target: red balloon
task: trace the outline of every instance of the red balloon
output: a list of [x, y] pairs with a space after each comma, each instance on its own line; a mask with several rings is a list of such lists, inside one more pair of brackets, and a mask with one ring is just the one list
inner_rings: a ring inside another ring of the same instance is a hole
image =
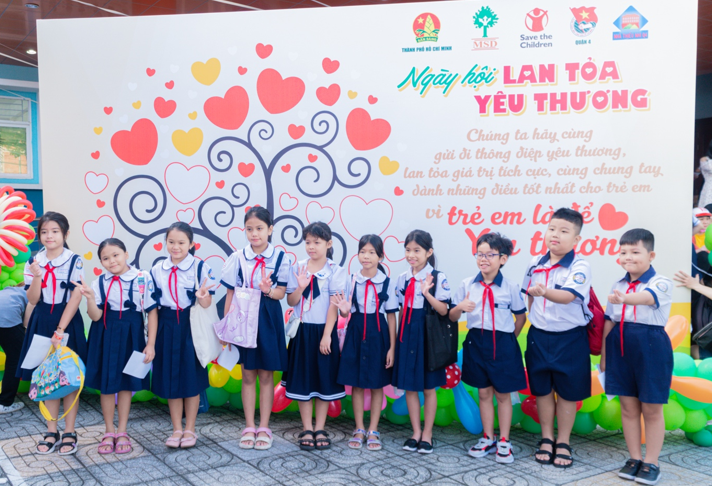
[[536, 399], [534, 396], [530, 396], [522, 402], [521, 407], [522, 412], [531, 417], [536, 423], [540, 423], [539, 419], [538, 412], [536, 405]]
[[576, 410], [579, 411], [582, 407], [582, 401], [577, 401], [576, 404]]
[[525, 377], [527, 384], [526, 388], [523, 389], [519, 391], [519, 393], [527, 395], [532, 395], [529, 385], [529, 383], [527, 370], [526, 368], [524, 369], [525, 373]]
[[329, 402], [328, 412], [328, 416], [333, 418], [337, 417], [341, 414], [342, 408], [341, 402], [340, 400], [337, 400]]
[[460, 383], [462, 376], [461, 370], [457, 364], [453, 364], [446, 367], [446, 384], [440, 388], [447, 389], [452, 389]]
[[275, 386], [274, 393], [274, 399], [272, 408], [272, 412], [278, 413], [284, 410], [291, 404], [291, 399], [286, 398], [286, 390], [284, 386], [280, 383]]

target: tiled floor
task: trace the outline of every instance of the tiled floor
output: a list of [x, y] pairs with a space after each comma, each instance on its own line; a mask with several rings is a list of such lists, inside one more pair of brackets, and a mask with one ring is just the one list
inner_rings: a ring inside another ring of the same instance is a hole
[[[246, 451], [239, 449], [236, 438], [245, 421], [242, 412], [226, 407], [214, 408], [198, 417], [197, 430], [200, 437], [197, 448], [187, 450], [168, 450], [163, 443], [171, 429], [167, 406], [154, 401], [134, 404], [129, 425], [135, 451], [123, 456], [98, 454], [96, 446], [105, 432], [97, 396], [83, 396], [78, 422], [80, 445], [77, 455], [61, 457], [57, 454], [38, 456], [32, 452], [45, 427], [37, 406], [23, 397], [28, 407], [13, 414], [0, 416], [0, 485], [74, 485], [95, 484], [128, 485], [143, 484], [175, 486], [186, 485], [237, 484], [241, 485], [370, 484], [381, 486], [426, 484], [431, 485], [590, 485], [603, 486], [632, 483], [621, 480], [615, 474], [627, 457], [626, 447], [621, 433], [598, 430], [589, 435], [572, 437], [576, 466], [566, 471], [536, 464], [531, 458], [538, 438], [516, 427], [511, 435], [517, 461], [511, 465], [498, 465], [492, 456], [478, 460], [467, 457], [466, 452], [477, 439], [457, 424], [435, 430], [435, 451], [429, 457], [406, 452], [400, 448], [408, 433], [407, 426], [394, 425], [384, 420], [381, 425], [385, 449], [379, 452], [349, 450], [345, 441], [354, 425], [345, 415], [326, 422], [336, 444], [329, 451], [303, 452], [296, 446], [296, 437], [302, 428], [296, 412], [273, 415], [274, 444], [270, 451]], [[712, 449], [699, 448], [687, 440], [681, 432], [667, 434], [662, 458], [663, 485], [712, 485]]]

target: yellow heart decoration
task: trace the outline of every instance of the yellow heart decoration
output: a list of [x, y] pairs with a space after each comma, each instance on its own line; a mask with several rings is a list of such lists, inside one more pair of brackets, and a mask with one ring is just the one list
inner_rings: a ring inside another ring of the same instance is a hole
[[175, 148], [182, 154], [186, 156], [191, 156], [197, 152], [201, 146], [203, 141], [203, 133], [201, 129], [196, 127], [191, 129], [187, 132], [180, 130], [174, 131], [172, 135], [172, 141]]
[[197, 117], [197, 111], [195, 111], [193, 112], [188, 114], [188, 116], [191, 120], [195, 120]]
[[379, 168], [382, 174], [388, 176], [393, 174], [397, 172], [399, 168], [399, 164], [396, 160], [391, 160], [386, 156], [382, 156], [379, 160]]
[[93, 257], [93, 255], [91, 251], [89, 252], [88, 252], [83, 255], [86, 260], [91, 260]]
[[211, 58], [206, 63], [200, 62], [196, 62], [192, 64], [191, 69], [194, 78], [200, 83], [208, 86], [214, 83], [220, 74], [221, 66], [219, 60], [215, 58]]
[[140, 109], [141, 105], [141, 101], [140, 100], [133, 103], [132, 102], [132, 107], [135, 109]]
[[357, 97], [358, 93], [354, 91], [349, 90], [348, 93], [348, 97], [351, 99], [355, 99]]
[[101, 127], [94, 127], [94, 133], [98, 135], [99, 135], [103, 132], [103, 128]]

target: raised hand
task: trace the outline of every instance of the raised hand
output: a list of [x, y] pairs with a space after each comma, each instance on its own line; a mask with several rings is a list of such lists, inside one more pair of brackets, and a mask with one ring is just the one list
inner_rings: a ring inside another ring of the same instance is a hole
[[699, 276], [693, 277], [689, 275], [682, 271], [678, 271], [673, 278], [675, 281], [679, 283], [678, 287], [685, 287], [693, 290], [700, 286], [701, 284]]
[[81, 284], [73, 281], [72, 282], [80, 292], [82, 296], [83, 296], [89, 300], [94, 300], [95, 296], [93, 289], [83, 281], [83, 276], [80, 276], [80, 280]]
[[624, 304], [625, 302], [625, 294], [622, 293], [618, 290], [614, 290], [613, 293], [608, 296], [608, 300], [613, 304]]
[[470, 292], [467, 292], [465, 299], [458, 304], [458, 307], [464, 312], [469, 313], [474, 311], [476, 306], [475, 302], [471, 301], [470, 298]]
[[342, 316], [348, 315], [351, 311], [352, 305], [351, 300], [348, 299], [343, 291], [336, 294], [330, 298], [331, 303], [338, 308]]
[[259, 284], [259, 287], [263, 294], [269, 294], [273, 284], [271, 278], [270, 278], [273, 272], [266, 273], [264, 265], [262, 266], [261, 273], [262, 278]]
[[40, 278], [42, 277], [42, 268], [36, 260], [30, 265], [30, 270], [33, 276], [33, 277]]
[[294, 275], [297, 277], [298, 287], [303, 290], [309, 285], [310, 281], [310, 277], [308, 274], [306, 265], [299, 268], [298, 273], [294, 271]]
[[420, 284], [421, 293], [422, 293], [424, 297], [435, 284], [434, 283], [432, 274], [428, 273], [430, 274], [427, 274], [426, 278], [421, 281]]
[[215, 286], [215, 284], [212, 284], [206, 287], [206, 283], [208, 279], [207, 276], [203, 281], [200, 287], [196, 293], [196, 298], [200, 300], [206, 298], [209, 294], [209, 290]]

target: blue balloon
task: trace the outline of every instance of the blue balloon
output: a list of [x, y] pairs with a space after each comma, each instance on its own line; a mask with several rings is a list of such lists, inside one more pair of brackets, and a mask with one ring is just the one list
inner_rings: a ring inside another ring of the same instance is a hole
[[408, 411], [405, 394], [403, 396], [397, 399], [392, 405], [392, 412], [397, 415], [403, 416], [408, 415]]
[[482, 433], [483, 427], [478, 406], [472, 397], [465, 389], [461, 382], [453, 389], [454, 395], [454, 401], [458, 416], [459, 419], [463, 426], [472, 434], [476, 435]]
[[462, 369], [463, 365], [463, 349], [460, 349], [457, 354], [457, 362], [456, 362], [459, 368]]

